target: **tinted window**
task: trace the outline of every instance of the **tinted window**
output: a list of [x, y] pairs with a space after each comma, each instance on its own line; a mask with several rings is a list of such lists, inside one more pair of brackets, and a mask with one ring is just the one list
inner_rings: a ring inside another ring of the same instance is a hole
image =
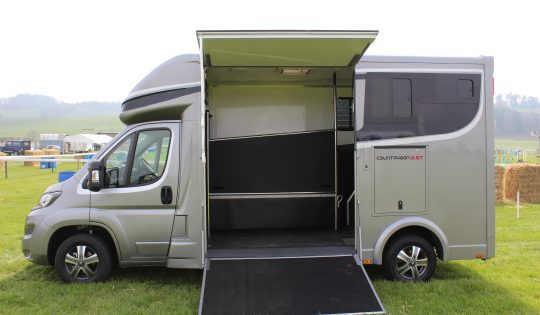
[[393, 117], [407, 118], [412, 116], [412, 109], [411, 86], [411, 79], [392, 79], [393, 95], [392, 101], [393, 109]]
[[461, 79], [459, 80], [458, 81], [458, 96], [461, 98], [472, 98], [473, 96], [473, 81], [471, 80], [467, 80]]
[[366, 78], [366, 89], [363, 128], [356, 132], [358, 142], [362, 141], [427, 135], [447, 133], [461, 129], [471, 122], [479, 109], [481, 74], [394, 73], [367, 73]]

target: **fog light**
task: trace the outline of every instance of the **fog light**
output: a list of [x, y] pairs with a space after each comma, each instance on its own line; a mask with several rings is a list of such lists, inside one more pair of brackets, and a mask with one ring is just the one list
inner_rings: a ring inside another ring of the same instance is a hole
[[27, 224], [25, 225], [24, 234], [26, 235], [30, 235], [32, 234], [35, 227], [35, 225], [33, 224]]

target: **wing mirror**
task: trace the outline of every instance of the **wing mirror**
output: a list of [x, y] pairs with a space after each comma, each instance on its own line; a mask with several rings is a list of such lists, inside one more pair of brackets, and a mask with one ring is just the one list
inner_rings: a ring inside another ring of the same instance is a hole
[[89, 162], [88, 163], [88, 169], [89, 173], [88, 180], [88, 189], [91, 191], [95, 192], [100, 191], [103, 187], [103, 169], [102, 164], [98, 161], [91, 161]]

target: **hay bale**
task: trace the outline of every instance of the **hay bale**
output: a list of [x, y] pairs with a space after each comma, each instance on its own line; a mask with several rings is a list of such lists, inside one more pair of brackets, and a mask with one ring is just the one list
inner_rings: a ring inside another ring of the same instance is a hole
[[510, 200], [516, 200], [517, 192], [520, 191], [520, 200], [524, 202], [540, 202], [540, 165], [530, 164], [517, 164], [507, 166], [506, 174], [504, 184], [504, 198]]
[[44, 151], [44, 155], [59, 155], [60, 153], [60, 151], [56, 149], [45, 149]]
[[502, 165], [498, 164], [499, 165], [495, 165], [495, 198], [496, 204], [499, 204], [504, 202], [505, 198], [505, 183], [506, 169], [506, 165]]
[[[44, 155], [44, 151], [42, 150], [28, 150], [26, 151], [25, 152], [25, 156], [33, 156]], [[26, 161], [25, 163], [24, 161], [24, 166], [34, 167], [38, 167], [40, 166], [40, 162], [38, 161]]]

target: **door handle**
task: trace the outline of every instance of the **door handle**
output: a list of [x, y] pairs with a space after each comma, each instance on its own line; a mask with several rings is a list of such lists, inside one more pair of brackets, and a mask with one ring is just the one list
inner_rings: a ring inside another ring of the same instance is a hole
[[173, 194], [171, 186], [163, 186], [161, 189], [161, 200], [163, 204], [172, 204]]

